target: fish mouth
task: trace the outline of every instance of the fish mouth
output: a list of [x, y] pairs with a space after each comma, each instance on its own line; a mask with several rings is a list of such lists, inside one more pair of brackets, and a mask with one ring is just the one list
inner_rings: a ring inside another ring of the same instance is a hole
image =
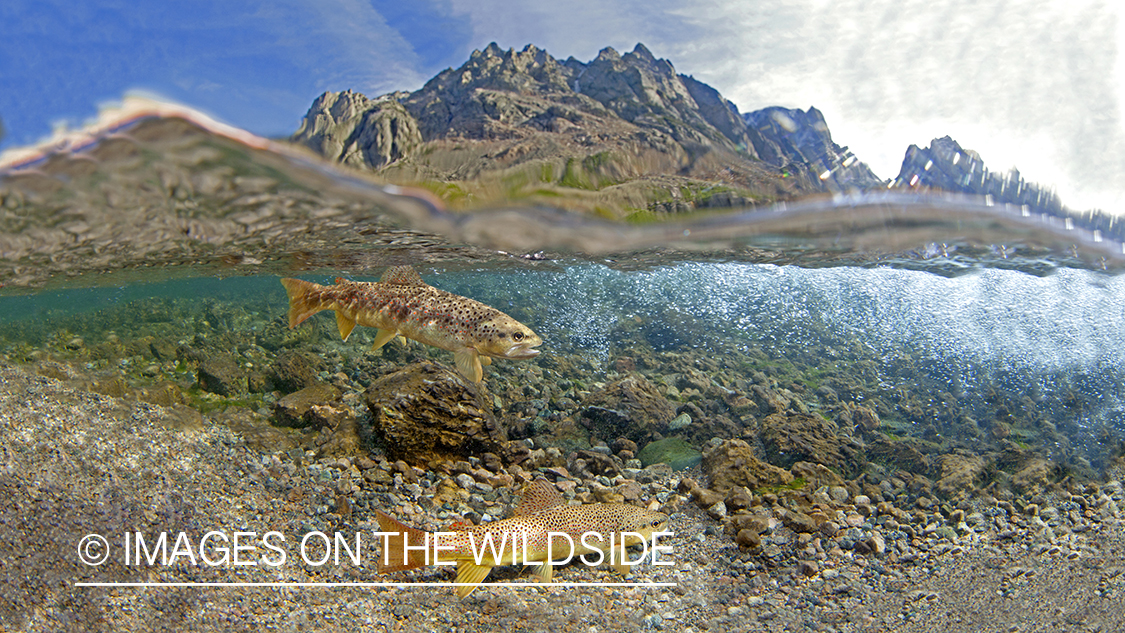
[[515, 346], [505, 351], [505, 357], [517, 360], [524, 360], [532, 358], [540, 354], [540, 350], [534, 348], [529, 346]]

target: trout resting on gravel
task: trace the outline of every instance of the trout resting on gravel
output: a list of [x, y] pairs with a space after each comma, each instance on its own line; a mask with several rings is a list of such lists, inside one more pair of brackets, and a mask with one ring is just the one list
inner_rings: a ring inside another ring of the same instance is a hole
[[531, 329], [502, 312], [471, 299], [437, 289], [429, 285], [409, 265], [388, 268], [379, 282], [355, 282], [336, 277], [335, 284], [327, 286], [292, 278], [281, 279], [289, 298], [289, 327], [293, 328], [320, 310], [335, 310], [339, 334], [346, 341], [356, 324], [378, 328], [373, 349], [378, 349], [397, 335], [454, 352], [456, 366], [463, 376], [473, 382], [480, 382], [483, 375], [482, 364], [490, 364], [492, 358], [523, 360], [532, 358], [540, 353], [535, 348], [543, 342]]
[[645, 552], [654, 533], [667, 536], [668, 515], [623, 503], [596, 503], [568, 506], [556, 487], [545, 480], [540, 479], [528, 484], [513, 517], [477, 525], [456, 524], [443, 533], [429, 533], [407, 525], [380, 511], [376, 511], [384, 550], [378, 561], [378, 573], [382, 574], [419, 568], [433, 564], [456, 565], [456, 594], [463, 598], [474, 591], [496, 565], [528, 564], [534, 567], [537, 581], [550, 583], [556, 561], [575, 559], [593, 565], [609, 562], [620, 574], [627, 575], [631, 563], [626, 561], [625, 548], [646, 541]]

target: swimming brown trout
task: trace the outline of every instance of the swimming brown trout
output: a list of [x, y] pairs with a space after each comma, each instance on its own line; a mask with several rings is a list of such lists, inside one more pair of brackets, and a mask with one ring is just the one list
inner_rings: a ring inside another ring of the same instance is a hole
[[292, 278], [281, 279], [289, 298], [289, 328], [295, 327], [320, 310], [335, 310], [339, 334], [346, 341], [356, 324], [378, 328], [373, 350], [400, 336], [454, 352], [456, 366], [461, 374], [473, 382], [480, 382], [483, 375], [482, 364], [490, 364], [492, 358], [523, 360], [535, 357], [542, 340], [531, 329], [500, 311], [474, 300], [437, 289], [429, 285], [409, 266], [398, 266], [387, 269], [379, 282], [356, 282], [337, 277], [334, 285], [327, 286]]
[[550, 562], [574, 559], [593, 565], [608, 562], [621, 574], [628, 575], [625, 548], [652, 539], [652, 534], [663, 532], [668, 524], [668, 515], [621, 503], [599, 503], [580, 505], [567, 505], [554, 485], [544, 480], [537, 480], [527, 486], [514, 517], [474, 526], [452, 526], [449, 532], [434, 534], [406, 525], [380, 511], [375, 511], [383, 538], [384, 550], [378, 561], [378, 572], [382, 574], [413, 569], [435, 564], [457, 564], [456, 593], [460, 598], [470, 595], [496, 565], [528, 564], [534, 567], [538, 582], [550, 582], [554, 566]]

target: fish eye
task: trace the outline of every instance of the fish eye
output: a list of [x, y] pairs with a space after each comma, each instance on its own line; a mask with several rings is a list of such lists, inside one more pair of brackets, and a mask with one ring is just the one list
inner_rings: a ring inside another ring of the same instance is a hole
[[524, 337], [523, 333], [519, 331], [515, 331], [512, 335], [513, 340], [517, 341], [521, 341]]

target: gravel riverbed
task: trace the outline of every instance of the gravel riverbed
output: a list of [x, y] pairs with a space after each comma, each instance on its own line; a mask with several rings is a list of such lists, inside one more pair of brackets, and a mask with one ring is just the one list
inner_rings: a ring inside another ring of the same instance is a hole
[[[639, 485], [641, 497], [671, 512], [671, 566], [639, 565], [630, 581], [676, 583], [670, 587], [530, 587], [527, 573], [500, 567], [487, 579], [512, 585], [483, 587], [462, 601], [447, 587], [89, 587], [86, 582], [275, 583], [448, 582], [453, 574], [434, 568], [382, 578], [375, 573], [373, 545], [357, 566], [347, 559], [316, 566], [298, 556], [300, 540], [308, 533], [360, 535], [374, 531], [374, 509], [383, 508], [420, 527], [436, 529], [458, 517], [431, 500], [457, 486], [477, 517], [500, 515], [517, 493], [520, 479], [547, 475], [567, 496], [583, 499], [603, 488], [598, 482], [569, 477], [563, 468], [501, 473], [498, 487], [485, 482], [478, 467], [450, 476], [377, 460], [317, 459], [298, 450], [272, 452], [249, 444], [228, 426], [189, 410], [99, 395], [12, 367], [0, 368], [0, 488], [5, 498], [0, 518], [0, 624], [4, 630], [47, 631], [321, 631], [723, 631], [1119, 631], [1125, 627], [1125, 539], [1121, 475], [1036, 502], [983, 500], [949, 515], [911, 503], [832, 497], [842, 521], [838, 530], [794, 531], [782, 508], [768, 499], [754, 506], [765, 524], [757, 547], [740, 548], [724, 526], [720, 509], [699, 507], [687, 491], [697, 471], [633, 470], [607, 483]], [[125, 564], [123, 538], [138, 532], [153, 540], [162, 532], [187, 535], [172, 564]], [[240, 564], [208, 565], [188, 550], [210, 533], [253, 532]], [[571, 564], [556, 571], [555, 582], [613, 582], [621, 580], [610, 568]], [[110, 555], [100, 566], [84, 563], [80, 555], [97, 556], [97, 548], [81, 542], [89, 533], [106, 536]], [[289, 558], [275, 566], [277, 552], [256, 541], [272, 530]]]

